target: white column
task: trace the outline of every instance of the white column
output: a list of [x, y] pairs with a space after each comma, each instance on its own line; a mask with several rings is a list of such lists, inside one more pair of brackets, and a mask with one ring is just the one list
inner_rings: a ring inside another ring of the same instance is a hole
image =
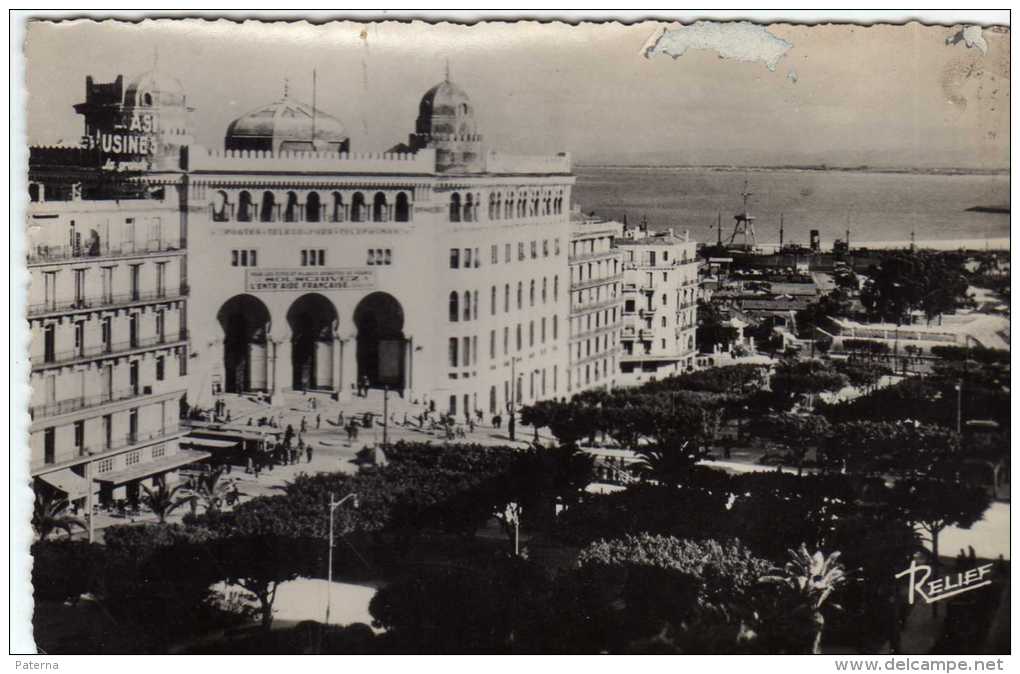
[[340, 395], [344, 397], [349, 396], [351, 392], [352, 385], [356, 383], [357, 375], [356, 342], [356, 338], [352, 337], [341, 341], [340, 388]]
[[344, 387], [342, 377], [342, 364], [343, 342], [338, 336], [334, 335], [331, 345], [330, 353], [331, 357], [332, 388], [338, 396], [342, 396]]

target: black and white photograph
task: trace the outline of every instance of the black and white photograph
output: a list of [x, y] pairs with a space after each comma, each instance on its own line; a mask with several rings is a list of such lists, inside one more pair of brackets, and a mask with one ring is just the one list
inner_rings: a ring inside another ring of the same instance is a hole
[[337, 10], [331, 15], [65, 15], [20, 12], [20, 72], [12, 68], [11, 196], [11, 634], [19, 669], [37, 668], [59, 656], [536, 655], [819, 656], [822, 668], [896, 670], [908, 655], [926, 671], [957, 655], [963, 671], [1002, 671], [1010, 653], [1010, 454], [1010, 11], [857, 22], [792, 10], [776, 21], [745, 15], [571, 15], [428, 16], [411, 12], [362, 16]]

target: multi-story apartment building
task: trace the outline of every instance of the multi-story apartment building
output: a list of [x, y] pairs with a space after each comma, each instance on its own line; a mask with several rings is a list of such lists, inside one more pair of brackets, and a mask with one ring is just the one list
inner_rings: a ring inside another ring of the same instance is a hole
[[623, 283], [622, 251], [615, 245], [623, 230], [622, 223], [581, 216], [580, 212], [575, 212], [572, 224], [568, 258], [570, 271], [569, 364], [567, 374], [566, 390], [568, 394], [588, 388], [601, 387], [611, 388], [617, 381], [623, 301], [622, 287]]
[[625, 228], [623, 236], [617, 243], [623, 254], [623, 327], [621, 333], [623, 352], [620, 358], [620, 383], [633, 384], [682, 372], [694, 367], [696, 314], [696, 302], [698, 290], [698, 265], [695, 243], [686, 232], [683, 236], [676, 236], [671, 228], [668, 232], [653, 233], [640, 226], [639, 228]]
[[65, 189], [58, 176], [45, 170], [32, 171], [31, 200], [28, 211], [28, 265], [31, 281], [26, 311], [31, 333], [30, 474], [66, 493], [74, 501], [87, 496], [89, 475], [101, 501], [125, 497], [136, 500], [139, 487], [205, 455], [178, 449], [180, 400], [185, 395], [188, 363], [186, 245], [177, 203], [159, 198], [81, 199], [81, 188]]

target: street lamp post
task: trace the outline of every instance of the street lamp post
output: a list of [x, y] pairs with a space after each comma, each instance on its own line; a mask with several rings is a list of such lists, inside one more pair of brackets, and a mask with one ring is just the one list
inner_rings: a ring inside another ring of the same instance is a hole
[[509, 410], [508, 431], [509, 437], [511, 441], [515, 441], [515, 416], [516, 396], [517, 386], [515, 365], [518, 359], [517, 357], [511, 357], [511, 373]]
[[517, 503], [513, 502], [507, 505], [504, 512], [504, 516], [507, 522], [514, 526], [514, 555], [519, 557], [519, 532], [521, 508]]
[[86, 465], [86, 482], [87, 496], [86, 503], [88, 522], [88, 543], [94, 543], [94, 505], [93, 501], [94, 497], [93, 490], [93, 463], [91, 458]]
[[382, 445], [383, 449], [388, 448], [388, 383], [384, 387], [383, 414], [384, 419], [383, 428], [383, 436]]
[[327, 590], [325, 620], [325, 624], [328, 626], [330, 619], [332, 584], [333, 560], [334, 534], [334, 514], [336, 509], [341, 505], [347, 501], [353, 499], [353, 506], [357, 509], [359, 505], [358, 497], [357, 493], [352, 493], [345, 496], [338, 501], [334, 501], [333, 493], [330, 493], [329, 512], [329, 537], [327, 583]]
[[955, 389], [957, 393], [956, 418], [956, 431], [959, 436], [962, 432], [962, 398], [963, 380], [961, 379], [956, 384]]

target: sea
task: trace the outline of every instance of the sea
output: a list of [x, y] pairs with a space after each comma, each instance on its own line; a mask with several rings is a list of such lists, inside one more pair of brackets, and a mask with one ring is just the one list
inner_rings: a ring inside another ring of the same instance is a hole
[[607, 167], [577, 166], [573, 201], [586, 213], [635, 225], [644, 219], [652, 230], [689, 231], [697, 241], [715, 243], [720, 220], [724, 243], [733, 231], [734, 215], [742, 211], [745, 186], [748, 192], [748, 211], [755, 217], [754, 226], [757, 243], [765, 247], [777, 244], [782, 219], [785, 243], [809, 244], [810, 229], [818, 229], [823, 249], [830, 248], [834, 239], [844, 239], [849, 228], [852, 246], [909, 246], [912, 235], [917, 244], [937, 248], [1009, 249], [1010, 217], [1009, 174], [879, 172], [863, 170], [751, 169], [688, 167]]

